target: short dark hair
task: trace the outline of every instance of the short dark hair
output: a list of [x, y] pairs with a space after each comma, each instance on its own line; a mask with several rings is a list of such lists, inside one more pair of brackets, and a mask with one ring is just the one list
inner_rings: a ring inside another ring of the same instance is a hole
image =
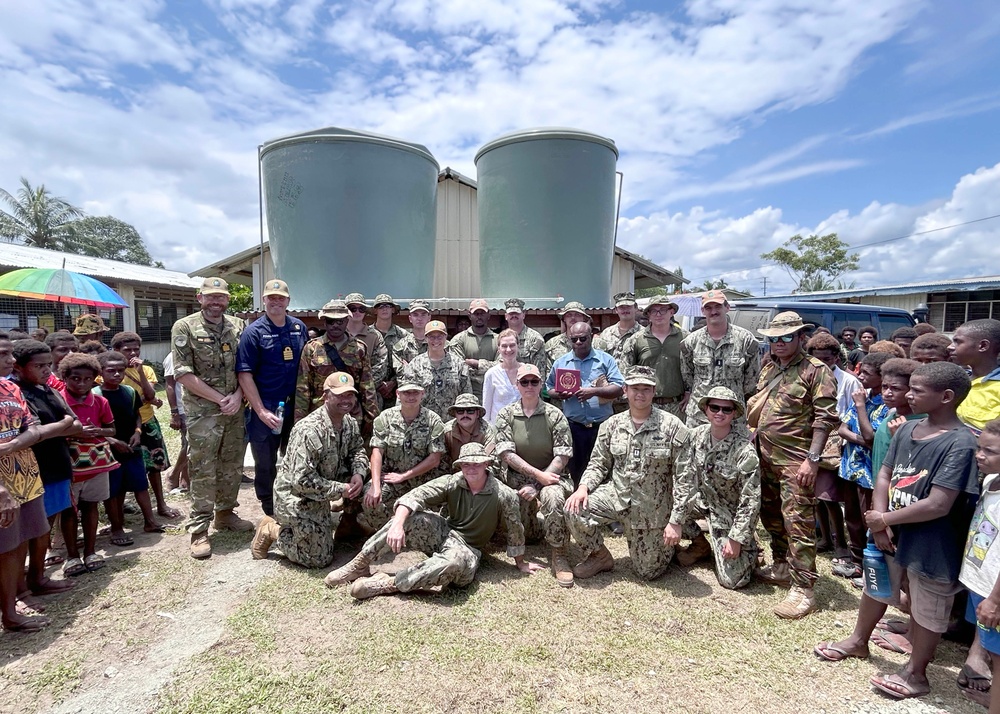
[[858, 332], [858, 337], [859, 337], [865, 334], [872, 334], [877, 341], [878, 337], [878, 330], [873, 326], [869, 325], [861, 328]]
[[891, 359], [897, 359], [899, 358], [885, 352], [870, 352], [859, 362], [863, 365], [869, 365], [874, 367], [879, 372], [884, 364]]
[[22, 330], [18, 329], [13, 329], [9, 331], [9, 338], [12, 342], [21, 340], [26, 339], [30, 339], [30, 334]]
[[869, 354], [876, 353], [886, 353], [894, 357], [906, 358], [906, 352], [898, 345], [888, 340], [879, 340], [871, 345], [869, 349]]
[[1000, 437], [1000, 418], [998, 418], [986, 423], [982, 429], [982, 433], [988, 433], [994, 436]]
[[48, 334], [49, 334], [49, 330], [43, 326], [39, 326], [32, 330], [30, 334], [31, 337], [39, 341], [44, 341]]
[[0, 330], [0, 341], [11, 341], [10, 339], [10, 335], [8, 332]]
[[921, 364], [912, 359], [900, 358], [890, 358], [881, 365], [880, 372], [883, 380], [893, 377], [898, 377], [902, 378], [908, 383], [911, 376], [915, 369], [921, 366]]
[[939, 352], [947, 359], [948, 355], [948, 348], [951, 343], [951, 339], [943, 334], [934, 332], [918, 335], [911, 345], [911, 355], [917, 350], [927, 350]]
[[112, 350], [117, 350], [121, 345], [132, 342], [138, 342], [141, 346], [142, 342], [141, 338], [137, 333], [130, 331], [123, 331], [115, 334], [112, 338], [110, 343]]
[[115, 351], [106, 351], [97, 355], [97, 360], [103, 370], [109, 362], [116, 361], [123, 362], [128, 367], [128, 360], [122, 353]]
[[79, 342], [77, 338], [68, 331], [57, 331], [51, 333], [45, 338], [45, 342], [50, 348], [55, 346], [61, 342], [72, 342], [78, 346]]
[[80, 353], [92, 355], [97, 355], [107, 351], [107, 349], [101, 342], [94, 340], [88, 340], [79, 345], [78, 350]]
[[17, 365], [22, 367], [28, 364], [33, 357], [38, 354], [52, 353], [50, 347], [44, 343], [34, 339], [17, 340], [13, 344], [12, 353]]
[[968, 321], [960, 325], [958, 329], [962, 330], [975, 339], [989, 341], [991, 346], [991, 352], [995, 353], [1000, 352], [1000, 320], [987, 318]]
[[939, 393], [947, 390], [952, 390], [956, 398], [956, 406], [963, 401], [971, 389], [971, 379], [964, 369], [955, 364], [948, 362], [935, 362], [919, 366], [910, 377], [919, 377], [925, 380], [930, 387]]
[[811, 355], [813, 351], [820, 350], [831, 350], [839, 354], [840, 348], [840, 344], [832, 334], [826, 333], [817, 333], [807, 341], [805, 348], [807, 353]]
[[857, 335], [858, 331], [855, 327], [849, 325], [842, 328], [840, 332], [840, 335], [842, 338], [845, 332], [850, 331]]
[[91, 370], [96, 378], [101, 372], [101, 367], [97, 360], [94, 356], [80, 352], [68, 354], [60, 363], [59, 366], [59, 374], [61, 378], [65, 379], [73, 369], [82, 368]]
[[899, 328], [892, 332], [890, 339], [894, 341], [898, 338], [907, 339], [915, 339], [918, 335], [913, 327], [904, 326]]
[[932, 325], [928, 323], [919, 323], [914, 326], [915, 333], [916, 331], [918, 335], [928, 334], [937, 332], [936, 328]]

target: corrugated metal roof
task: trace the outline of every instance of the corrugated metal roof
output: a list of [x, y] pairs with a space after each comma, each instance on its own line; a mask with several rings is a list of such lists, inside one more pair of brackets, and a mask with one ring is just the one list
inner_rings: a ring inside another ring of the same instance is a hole
[[0, 266], [7, 266], [13, 268], [38, 268], [59, 269], [63, 267], [67, 270], [98, 278], [111, 279], [119, 283], [135, 283], [186, 288], [197, 288], [203, 282], [180, 272], [100, 258], [14, 244], [4, 244], [0, 254]]
[[970, 291], [1000, 288], [1000, 276], [979, 276], [975, 277], [946, 280], [934, 282], [919, 282], [895, 285], [864, 288], [855, 288], [843, 290], [825, 291], [769, 296], [768, 299], [779, 299], [791, 301], [798, 301], [823, 300], [880, 295], [900, 295], [916, 293], [924, 293], [954, 291]]

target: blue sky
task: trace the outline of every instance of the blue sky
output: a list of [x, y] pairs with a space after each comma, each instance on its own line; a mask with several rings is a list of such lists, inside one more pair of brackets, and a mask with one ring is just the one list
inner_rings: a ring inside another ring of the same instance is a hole
[[[686, 3], [616, 2], [612, 0], [357, 0], [345, 4], [318, 0], [61, 1], [57, 13], [46, 3], [11, 3], [0, 26], [0, 186], [13, 191], [22, 175], [96, 214], [110, 213], [139, 227], [155, 257], [186, 272], [252, 245], [257, 239], [256, 146], [280, 135], [331, 124], [388, 134], [427, 145], [441, 163], [475, 178], [475, 149], [507, 130], [565, 124], [611, 137], [620, 149], [624, 186], [619, 244], [700, 280], [722, 275], [734, 286], [758, 291], [765, 275], [771, 292], [793, 287], [789, 278], [757, 257], [796, 233], [835, 232], [855, 246], [1000, 214], [1000, 10], [989, 0], [949, 3], [906, 0], [754, 0], [692, 0]], [[865, 285], [1000, 273], [1000, 219], [861, 250], [862, 270], [845, 278]]]

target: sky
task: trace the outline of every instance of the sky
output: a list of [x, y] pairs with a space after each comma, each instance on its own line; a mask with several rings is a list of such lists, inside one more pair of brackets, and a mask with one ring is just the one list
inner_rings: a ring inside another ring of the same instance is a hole
[[623, 188], [617, 243], [700, 282], [716, 278], [759, 295], [788, 293], [795, 285], [784, 271], [758, 257], [795, 235], [836, 233], [857, 251], [861, 268], [841, 278], [860, 287], [1000, 273], [1000, 216], [1000, 179], [1000, 9], [993, 0], [952, 3], [911, 0], [690, 0], [684, 3], [601, 0], [187, 0], [4, 2], [0, 36], [0, 187], [14, 193], [22, 176], [96, 215], [111, 214], [136, 226], [156, 260], [188, 273], [258, 242], [257, 148], [264, 140], [329, 125], [371, 131], [426, 145], [441, 164], [474, 178], [476, 149], [505, 132], [540, 126], [572, 126], [613, 139], [619, 149]]

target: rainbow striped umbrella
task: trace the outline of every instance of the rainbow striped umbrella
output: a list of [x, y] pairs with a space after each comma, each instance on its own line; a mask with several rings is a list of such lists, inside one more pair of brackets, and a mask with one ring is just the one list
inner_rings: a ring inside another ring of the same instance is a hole
[[91, 306], [96, 307], [129, 307], [127, 302], [114, 290], [102, 282], [86, 275], [62, 269], [29, 268], [16, 270], [0, 276], [0, 294], [30, 299]]

